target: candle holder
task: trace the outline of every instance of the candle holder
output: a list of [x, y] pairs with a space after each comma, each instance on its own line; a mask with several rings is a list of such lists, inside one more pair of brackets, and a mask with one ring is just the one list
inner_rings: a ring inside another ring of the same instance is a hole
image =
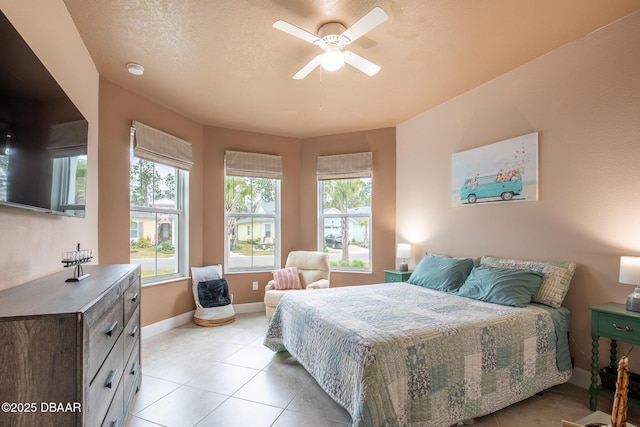
[[89, 274], [84, 274], [82, 264], [89, 262], [93, 257], [93, 250], [89, 249], [80, 250], [80, 244], [77, 244], [77, 251], [62, 252], [62, 262], [65, 268], [70, 267], [74, 267], [73, 277], [66, 279], [66, 282], [78, 282], [85, 279], [91, 275]]

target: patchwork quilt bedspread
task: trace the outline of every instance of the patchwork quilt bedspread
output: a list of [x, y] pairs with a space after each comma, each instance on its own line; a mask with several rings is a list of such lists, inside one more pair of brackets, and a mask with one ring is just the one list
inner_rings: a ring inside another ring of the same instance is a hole
[[568, 381], [572, 373], [566, 344], [569, 313], [565, 308], [556, 309], [532, 304], [524, 309], [482, 302], [405, 283], [393, 283], [308, 291], [290, 292], [280, 302], [269, 325], [264, 344], [275, 351], [287, 351], [299, 361], [325, 391], [351, 414], [353, 426], [412, 426], [447, 427], [460, 421], [494, 412], [552, 386]]

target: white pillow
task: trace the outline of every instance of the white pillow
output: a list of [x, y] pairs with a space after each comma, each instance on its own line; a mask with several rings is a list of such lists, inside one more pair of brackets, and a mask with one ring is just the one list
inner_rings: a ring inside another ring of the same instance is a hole
[[218, 265], [213, 265], [201, 267], [191, 267], [192, 284], [195, 285], [199, 284], [200, 282], [213, 280], [222, 278], [222, 269], [221, 264], [216, 264]]

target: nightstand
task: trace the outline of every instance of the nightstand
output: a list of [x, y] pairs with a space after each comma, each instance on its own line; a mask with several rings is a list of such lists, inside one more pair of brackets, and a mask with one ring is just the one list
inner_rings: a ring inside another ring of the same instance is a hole
[[[599, 337], [605, 337], [611, 339], [610, 350], [610, 367], [617, 370], [617, 341], [622, 341], [634, 345], [640, 345], [640, 312], [635, 312], [627, 311], [624, 304], [610, 302], [605, 304], [590, 307], [591, 315], [592, 355], [591, 375], [590, 398], [590, 407], [593, 412], [597, 409], [597, 396], [601, 395], [613, 400], [614, 396], [614, 391], [607, 390], [597, 386], [598, 375]], [[640, 408], [640, 402], [634, 399], [629, 398], [628, 402], [628, 406], [636, 408]]]
[[398, 270], [384, 270], [385, 274], [385, 283], [398, 282], [404, 282], [408, 280], [411, 275], [412, 270], [407, 271], [403, 272]]

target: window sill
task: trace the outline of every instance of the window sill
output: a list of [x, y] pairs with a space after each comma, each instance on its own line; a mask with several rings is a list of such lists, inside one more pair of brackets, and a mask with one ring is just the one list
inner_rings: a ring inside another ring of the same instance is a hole
[[174, 277], [166, 279], [150, 282], [140, 284], [142, 288], [155, 286], [159, 285], [163, 285], [186, 280], [190, 278], [190, 276], [182, 276], [178, 277]]
[[372, 274], [372, 271], [351, 270], [342, 270], [330, 269], [330, 272], [333, 273], [343, 273], [362, 274]]

